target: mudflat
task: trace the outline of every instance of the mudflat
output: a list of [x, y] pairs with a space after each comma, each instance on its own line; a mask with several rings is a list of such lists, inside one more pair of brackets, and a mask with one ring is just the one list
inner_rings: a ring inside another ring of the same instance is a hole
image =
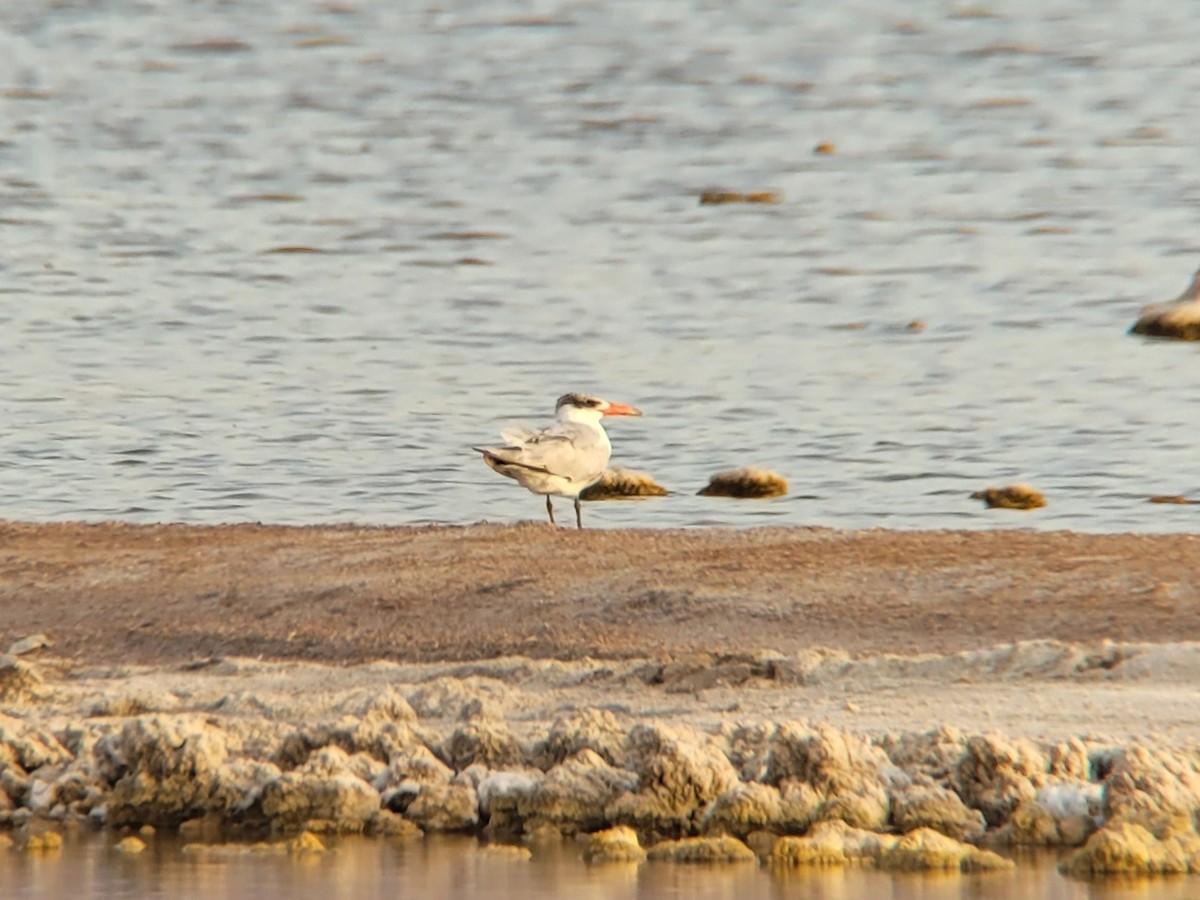
[[1048, 533], [1016, 530], [915, 532], [875, 530], [853, 532], [795, 528], [578, 531], [541, 524], [410, 527], [286, 527], [250, 524], [210, 526], [0, 522], [0, 646], [32, 633], [46, 633], [57, 657], [83, 662], [162, 664], [229, 656], [351, 664], [381, 659], [400, 663], [480, 659], [516, 655], [545, 659], [671, 657], [683, 654], [791, 653], [827, 646], [851, 654], [944, 654], [1022, 641], [1171, 643], [1200, 640], [1200, 540], [1197, 536]]

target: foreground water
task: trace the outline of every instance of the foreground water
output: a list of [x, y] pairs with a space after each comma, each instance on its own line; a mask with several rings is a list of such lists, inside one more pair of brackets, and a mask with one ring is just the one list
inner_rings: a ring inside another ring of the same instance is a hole
[[[468, 449], [511, 419], [545, 420], [559, 392], [585, 388], [645, 407], [647, 418], [613, 426], [617, 463], [647, 470], [680, 494], [650, 503], [592, 507], [594, 526], [776, 523], [908, 527], [1024, 525], [1100, 530], [1195, 530], [1200, 507], [1148, 505], [1149, 494], [1200, 494], [1193, 409], [1198, 348], [1126, 337], [1140, 304], [1176, 295], [1199, 262], [1200, 23], [1191, 5], [1170, 0], [984, 4], [616, 2], [358, 3], [128, 0], [99, 4], [29, 0], [0, 6], [0, 372], [0, 516], [13, 518], [395, 523], [539, 518], [541, 501], [486, 470]], [[715, 469], [767, 465], [792, 479], [789, 498], [740, 506], [691, 496]], [[968, 492], [1022, 478], [1048, 493], [1049, 508], [1027, 516], [983, 512]], [[778, 204], [699, 206], [698, 193], [709, 187], [778, 191]]]
[[1130, 900], [1153, 897], [1158, 900], [1195, 897], [1194, 885], [1188, 877], [1080, 882], [1060, 876], [1050, 855], [1022, 861], [1014, 871], [979, 875], [950, 873], [890, 874], [860, 867], [778, 871], [749, 864], [718, 866], [655, 863], [584, 866], [574, 845], [540, 849], [526, 862], [504, 854], [478, 852], [474, 840], [445, 838], [403, 843], [361, 838], [331, 842], [332, 853], [298, 856], [250, 855], [225, 858], [183, 853], [178, 839], [156, 838], [142, 855], [128, 856], [113, 852], [109, 835], [69, 841], [63, 851], [49, 855], [0, 854], [0, 892], [14, 900], [50, 900], [62, 897], [223, 898], [408, 897], [448, 900], [463, 897], [520, 900], [597, 897], [660, 900], [675, 898], [761, 900], [890, 898], [894, 900], [1004, 900], [1015, 897], [1069, 900]]

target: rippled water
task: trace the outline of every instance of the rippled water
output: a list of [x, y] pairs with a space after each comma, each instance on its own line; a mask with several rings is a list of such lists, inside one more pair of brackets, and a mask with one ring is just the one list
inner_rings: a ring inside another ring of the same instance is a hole
[[[1143, 531], [1197, 529], [1200, 507], [1148, 505], [1148, 494], [1200, 494], [1195, 395], [1200, 349], [1124, 335], [1142, 303], [1176, 295], [1200, 261], [1200, 18], [1179, 0], [911, 4], [593, 0], [394, 3], [389, 0], [190, 3], [184, 0], [28, 0], [0, 5], [0, 509], [5, 518], [394, 523], [539, 519], [542, 501], [488, 471], [468, 449], [512, 420], [545, 421], [559, 392], [584, 388], [644, 407], [647, 418], [614, 424], [615, 463], [647, 470], [681, 494], [659, 501], [589, 507], [593, 526], [773, 523], [910, 527], [1024, 526]], [[790, 497], [738, 504], [691, 496], [717, 468], [761, 464], [790, 477]], [[1045, 490], [1051, 506], [1034, 514], [986, 513], [967, 493], [1017, 479]], [[699, 206], [699, 192], [709, 188], [778, 191], [779, 204]]]
[[477, 851], [469, 839], [435, 838], [404, 844], [358, 838], [335, 842], [330, 853], [297, 857], [267, 855], [224, 858], [183, 854], [177, 840], [157, 837], [145, 853], [127, 858], [109, 849], [115, 838], [98, 836], [84, 841], [71, 840], [62, 852], [50, 855], [0, 854], [0, 889], [12, 900], [57, 900], [62, 897], [223, 898], [230, 900], [322, 897], [419, 897], [428, 900], [456, 900], [463, 897], [497, 900], [548, 900], [552, 898], [587, 898], [665, 900], [682, 897], [697, 900], [860, 900], [1009, 900], [1016, 897], [1044, 900], [1182, 900], [1196, 895], [1189, 877], [1081, 882], [1059, 876], [1050, 857], [1024, 863], [1011, 871], [977, 875], [942, 873], [895, 875], [857, 867], [776, 872], [750, 864], [718, 866], [668, 864], [584, 866], [575, 847], [541, 848], [530, 862]]

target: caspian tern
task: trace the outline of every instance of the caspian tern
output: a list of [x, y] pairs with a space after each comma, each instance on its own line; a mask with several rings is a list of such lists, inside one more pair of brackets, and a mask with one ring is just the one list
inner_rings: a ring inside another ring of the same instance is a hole
[[497, 447], [475, 447], [490, 468], [514, 480], [532, 492], [546, 496], [546, 505], [551, 524], [555, 524], [551, 495], [573, 498], [578, 529], [582, 529], [579, 493], [602, 477], [611, 455], [611, 443], [601, 423], [602, 418], [608, 416], [641, 416], [642, 412], [634, 407], [580, 393], [568, 393], [559, 398], [556, 405], [556, 423], [537, 432], [520, 426], [509, 426], [500, 432], [505, 445]]

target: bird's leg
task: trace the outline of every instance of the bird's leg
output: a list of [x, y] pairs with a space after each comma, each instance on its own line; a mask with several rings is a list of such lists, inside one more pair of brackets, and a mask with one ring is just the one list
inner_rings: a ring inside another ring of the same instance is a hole
[[577, 528], [582, 531], [581, 510], [580, 499], [576, 496], [574, 500], [574, 506], [577, 522]]
[[546, 494], [546, 506], [549, 516], [550, 523], [554, 526], [555, 522], [553, 509], [550, 496]]

